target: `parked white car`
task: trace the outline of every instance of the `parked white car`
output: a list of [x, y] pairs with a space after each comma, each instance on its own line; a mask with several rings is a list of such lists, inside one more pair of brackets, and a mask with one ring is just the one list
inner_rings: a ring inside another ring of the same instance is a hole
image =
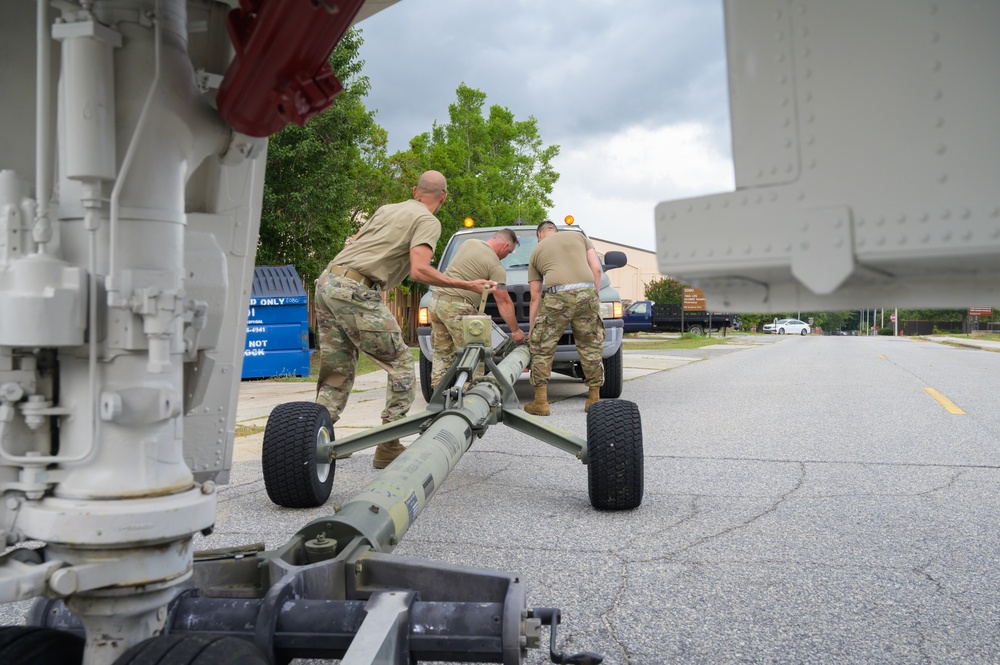
[[806, 323], [796, 319], [780, 319], [773, 323], [768, 323], [763, 326], [763, 333], [775, 333], [780, 335], [789, 334], [795, 334], [806, 335], [811, 333], [811, 327]]

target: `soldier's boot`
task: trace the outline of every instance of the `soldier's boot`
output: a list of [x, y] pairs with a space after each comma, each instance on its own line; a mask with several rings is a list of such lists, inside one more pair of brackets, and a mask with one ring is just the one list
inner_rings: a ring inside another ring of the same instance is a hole
[[[375, 469], [384, 469], [407, 448], [401, 444], [399, 439], [395, 439], [378, 445], [374, 454], [373, 465]], [[388, 424], [389, 421], [383, 421], [383, 425]]]
[[524, 405], [524, 410], [528, 413], [533, 415], [544, 416], [550, 415], [550, 406], [547, 397], [547, 385], [543, 385], [535, 386], [534, 391], [535, 391], [533, 401], [529, 402]]
[[585, 412], [589, 412], [590, 407], [594, 404], [600, 401], [600, 387], [596, 386], [590, 386], [588, 392], [587, 399], [585, 405]]

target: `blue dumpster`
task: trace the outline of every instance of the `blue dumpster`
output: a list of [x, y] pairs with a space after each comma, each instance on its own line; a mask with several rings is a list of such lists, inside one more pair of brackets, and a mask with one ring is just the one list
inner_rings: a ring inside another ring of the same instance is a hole
[[283, 266], [263, 266], [255, 268], [249, 309], [242, 375], [242, 379], [282, 376], [308, 376], [310, 372], [309, 354], [308, 299], [300, 277], [293, 265]]

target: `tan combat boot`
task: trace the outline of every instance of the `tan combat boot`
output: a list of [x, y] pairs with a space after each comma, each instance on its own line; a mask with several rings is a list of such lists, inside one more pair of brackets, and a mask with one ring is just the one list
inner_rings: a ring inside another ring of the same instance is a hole
[[590, 407], [594, 404], [600, 401], [600, 387], [596, 386], [590, 386], [588, 392], [587, 399], [585, 405], [585, 412], [589, 412]]
[[524, 411], [532, 415], [545, 416], [550, 415], [550, 406], [547, 397], [547, 384], [533, 387], [535, 392], [533, 401], [529, 402], [524, 405]]
[[[397, 457], [406, 449], [400, 442], [398, 438], [378, 445], [374, 454], [373, 465], [375, 469], [384, 469]], [[388, 424], [389, 421], [383, 421], [383, 425]]]

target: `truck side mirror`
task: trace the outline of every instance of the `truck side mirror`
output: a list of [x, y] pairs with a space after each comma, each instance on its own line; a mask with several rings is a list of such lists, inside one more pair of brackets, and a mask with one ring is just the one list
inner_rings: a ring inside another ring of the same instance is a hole
[[611, 269], [623, 267], [628, 263], [626, 253], [619, 251], [609, 251], [604, 256], [603, 269], [606, 271]]

